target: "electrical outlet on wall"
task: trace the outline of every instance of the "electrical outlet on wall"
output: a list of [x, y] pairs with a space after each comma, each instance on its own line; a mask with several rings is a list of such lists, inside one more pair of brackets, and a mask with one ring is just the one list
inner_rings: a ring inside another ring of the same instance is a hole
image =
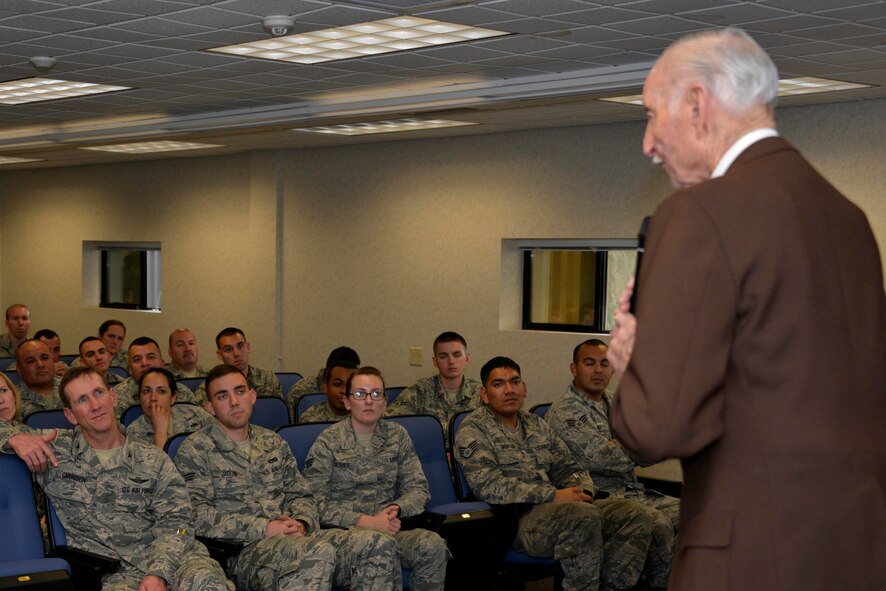
[[409, 365], [414, 366], [423, 366], [423, 347], [411, 347], [409, 350]]

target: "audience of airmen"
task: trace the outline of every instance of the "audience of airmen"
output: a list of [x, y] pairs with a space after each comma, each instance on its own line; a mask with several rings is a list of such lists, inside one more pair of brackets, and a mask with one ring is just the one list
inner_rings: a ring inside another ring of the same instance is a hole
[[[407, 431], [382, 417], [429, 413], [446, 426], [454, 415], [471, 410], [453, 447], [476, 497], [489, 502], [514, 548], [536, 556], [557, 556], [564, 573], [564, 589], [630, 589], [643, 577], [649, 589], [665, 588], [671, 560], [679, 500], [643, 488], [632, 471], [636, 465], [609, 433], [605, 418], [611, 398], [605, 342], [584, 341], [573, 351], [572, 382], [562, 400], [554, 404], [546, 421], [522, 410], [527, 390], [516, 362], [496, 357], [481, 370], [482, 382], [465, 376], [470, 360], [465, 339], [456, 332], [442, 332], [433, 343], [433, 364], [438, 373], [413, 383], [388, 407], [382, 374], [374, 368], [359, 368], [359, 355], [349, 347], [336, 347], [319, 373], [297, 382], [296, 397], [319, 390], [327, 399], [306, 410], [298, 422], [336, 423], [321, 434], [310, 451], [302, 477], [286, 444], [275, 433], [248, 423], [258, 394], [280, 396], [282, 391], [274, 373], [249, 365], [250, 345], [241, 329], [228, 327], [216, 336], [220, 365], [207, 373], [199, 364], [195, 334], [186, 327], [169, 334], [169, 364], [165, 364], [157, 341], [139, 336], [126, 348], [129, 379], [112, 374], [108, 340], [121, 348], [125, 329], [119, 320], [102, 323], [101, 337], [85, 337], [73, 368], [58, 377], [52, 347], [59, 337], [50, 330], [20, 342], [15, 352], [22, 384], [17, 388], [3, 373], [0, 382], [0, 450], [17, 453], [49, 488], [76, 545], [123, 560], [124, 568], [102, 588], [130, 589], [162, 579], [169, 589], [231, 588], [192, 534], [240, 542], [244, 548], [225, 570], [240, 587], [259, 589], [399, 589], [402, 567], [410, 569], [410, 589], [443, 589], [449, 552], [440, 535], [422, 528], [401, 529], [404, 520], [424, 511], [429, 498], [427, 481]], [[132, 539], [123, 534], [99, 540], [89, 510], [113, 520], [104, 504], [112, 504], [115, 480], [145, 471], [165, 490], [149, 499], [131, 499], [133, 507], [163, 507], [172, 512], [166, 517], [135, 512], [120, 527], [161, 528], [165, 537]], [[21, 420], [33, 411], [60, 408], [79, 429], [68, 432], [29, 429]], [[161, 450], [170, 436], [191, 432], [175, 459], [186, 487], [170, 472]], [[123, 409], [138, 403], [144, 413], [124, 429], [116, 424]], [[194, 394], [175, 380], [196, 375], [207, 378]], [[63, 475], [76, 468], [85, 477], [68, 483]], [[108, 470], [120, 472], [108, 481]]]

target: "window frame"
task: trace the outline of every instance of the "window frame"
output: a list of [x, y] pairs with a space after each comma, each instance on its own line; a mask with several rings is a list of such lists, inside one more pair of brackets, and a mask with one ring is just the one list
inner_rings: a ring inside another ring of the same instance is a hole
[[[609, 257], [611, 251], [636, 251], [638, 244], [637, 239], [588, 239], [586, 240], [542, 240], [522, 241], [517, 247], [523, 251], [522, 262], [522, 295], [521, 326], [522, 330], [534, 330], [550, 332], [562, 332], [608, 334], [610, 329], [605, 328], [607, 304]], [[595, 253], [594, 288], [594, 324], [577, 324], [538, 322], [532, 321], [532, 255], [533, 251], [590, 251]]]

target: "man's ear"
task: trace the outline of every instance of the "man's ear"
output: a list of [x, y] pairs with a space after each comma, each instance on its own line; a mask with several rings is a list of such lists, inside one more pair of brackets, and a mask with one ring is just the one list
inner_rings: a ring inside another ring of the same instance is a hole
[[73, 425], [78, 425], [78, 421], [75, 418], [71, 410], [71, 409], [66, 407], [63, 410], [64, 415], [69, 422]]
[[686, 99], [690, 110], [691, 124], [694, 130], [697, 139], [701, 139], [708, 131], [708, 122], [710, 106], [709, 102], [710, 96], [706, 88], [701, 85], [696, 83], [691, 85], [686, 92]]
[[480, 390], [480, 396], [483, 403], [487, 405], [489, 404], [489, 402], [485, 386], [482, 386]]

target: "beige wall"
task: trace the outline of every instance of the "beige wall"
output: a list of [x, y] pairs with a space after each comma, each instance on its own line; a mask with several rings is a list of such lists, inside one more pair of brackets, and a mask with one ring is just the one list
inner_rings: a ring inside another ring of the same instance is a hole
[[[349, 147], [252, 153], [226, 157], [174, 159], [128, 164], [0, 173], [0, 299], [3, 307], [18, 300], [31, 306], [35, 329], [49, 326], [60, 332], [66, 352], [107, 317], [121, 317], [129, 328], [129, 339], [144, 333], [164, 341], [171, 329], [185, 324], [195, 330], [202, 345], [202, 365], [214, 364], [214, 333], [229, 324], [242, 326], [253, 344], [253, 360], [258, 366], [312, 372], [322, 364], [330, 348], [344, 343], [356, 347], [365, 362], [380, 366], [393, 386], [433, 373], [429, 360], [432, 338], [445, 329], [464, 333], [473, 357], [471, 376], [491, 355], [508, 354], [524, 366], [532, 403], [556, 398], [568, 382], [569, 352], [583, 336], [503, 330], [500, 301], [502, 240], [512, 238], [613, 238], [634, 236], [639, 221], [670, 191], [663, 173], [650, 166], [640, 154], [641, 122], [433, 140], [390, 142]], [[886, 205], [881, 194], [886, 182], [886, 100], [788, 109], [779, 114], [782, 130], [832, 182], [867, 212], [882, 248], [886, 245]], [[160, 241], [163, 249], [163, 313], [98, 310], [81, 305], [82, 240]], [[423, 367], [408, 366], [408, 347], [423, 346], [426, 360]]]

